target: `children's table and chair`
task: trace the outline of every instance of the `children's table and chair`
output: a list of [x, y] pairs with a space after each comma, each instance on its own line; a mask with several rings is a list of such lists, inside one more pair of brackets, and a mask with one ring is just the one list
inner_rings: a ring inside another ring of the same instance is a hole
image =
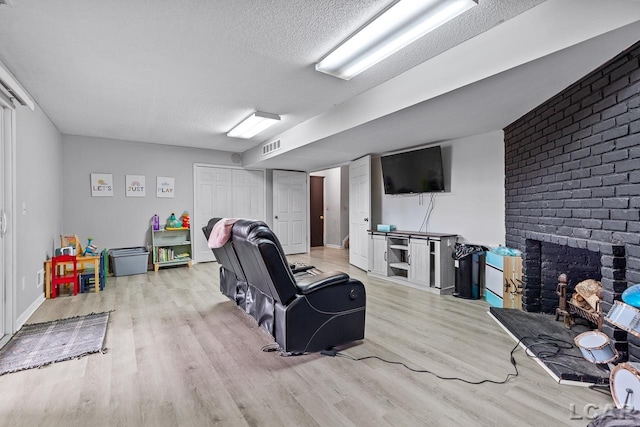
[[[93, 282], [95, 293], [99, 292], [99, 290], [104, 288], [105, 276], [104, 272], [105, 268], [105, 262], [106, 250], [96, 255], [94, 250], [83, 254], [82, 247], [77, 236], [73, 236], [61, 235], [61, 254], [57, 254], [51, 259], [45, 261], [45, 298], [55, 298], [58, 294], [58, 288], [60, 284], [68, 284], [73, 286], [73, 295], [90, 290], [88, 286]], [[78, 255], [72, 255], [64, 252], [66, 248], [70, 248]]]
[[95, 292], [99, 292], [100, 288], [100, 261], [101, 255], [79, 256], [61, 255], [45, 262], [45, 298], [57, 297], [57, 291], [52, 294], [52, 278], [55, 274], [52, 274], [52, 265], [55, 259], [55, 264], [60, 267], [54, 276], [69, 276], [69, 270], [76, 270], [74, 289], [74, 295], [77, 294], [80, 285], [79, 278], [81, 271], [87, 270], [92, 267], [95, 286], [94, 285]]

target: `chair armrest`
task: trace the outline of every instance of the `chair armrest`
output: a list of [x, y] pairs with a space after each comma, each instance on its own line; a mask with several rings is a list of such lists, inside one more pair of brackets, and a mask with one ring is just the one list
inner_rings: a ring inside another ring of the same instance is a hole
[[331, 272], [327, 272], [312, 276], [299, 281], [297, 284], [299, 290], [304, 296], [310, 293], [329, 286], [346, 282], [349, 280], [349, 276], [345, 273], [337, 271], [333, 271]]

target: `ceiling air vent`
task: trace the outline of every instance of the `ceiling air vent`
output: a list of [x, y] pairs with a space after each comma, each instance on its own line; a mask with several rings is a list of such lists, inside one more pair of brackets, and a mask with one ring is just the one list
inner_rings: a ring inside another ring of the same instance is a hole
[[262, 148], [262, 155], [266, 155], [270, 153], [279, 149], [280, 149], [281, 143], [280, 145], [280, 140], [278, 140], [265, 144]]

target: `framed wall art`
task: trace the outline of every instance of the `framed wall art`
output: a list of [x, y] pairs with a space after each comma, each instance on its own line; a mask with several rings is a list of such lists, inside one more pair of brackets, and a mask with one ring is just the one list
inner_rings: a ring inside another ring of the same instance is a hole
[[113, 197], [113, 181], [112, 174], [95, 173], [91, 173], [91, 193], [92, 197]]
[[159, 198], [173, 198], [175, 191], [175, 183], [173, 177], [165, 177], [157, 176], [157, 189], [156, 196]]
[[126, 197], [145, 197], [145, 175], [126, 175], [125, 179], [126, 185]]

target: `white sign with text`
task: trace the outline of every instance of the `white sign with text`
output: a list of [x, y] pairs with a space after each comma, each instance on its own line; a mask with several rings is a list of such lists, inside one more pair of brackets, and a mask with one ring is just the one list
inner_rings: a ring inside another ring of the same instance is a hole
[[91, 173], [91, 193], [92, 197], [113, 197], [113, 181], [112, 174]]
[[145, 197], [145, 176], [141, 175], [126, 175], [126, 197]]
[[174, 179], [173, 177], [165, 177], [157, 176], [157, 198], [173, 198], [175, 190]]

